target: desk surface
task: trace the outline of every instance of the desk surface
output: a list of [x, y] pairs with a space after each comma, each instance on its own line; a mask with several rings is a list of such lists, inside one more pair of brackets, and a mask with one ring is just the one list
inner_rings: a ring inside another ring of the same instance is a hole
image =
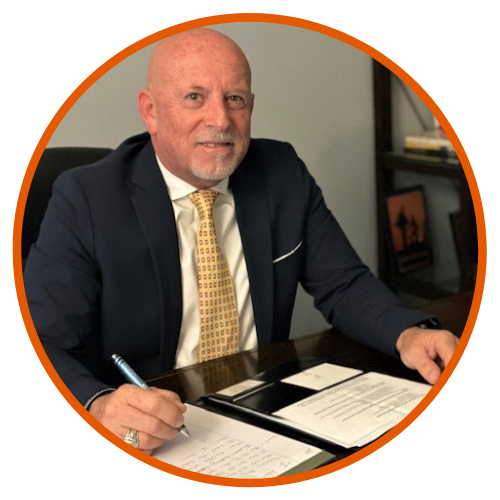
[[[374, 371], [417, 381], [423, 381], [417, 373], [406, 368], [398, 359], [387, 356], [351, 340], [334, 330], [326, 331], [305, 336], [284, 342], [265, 345], [259, 348], [165, 373], [148, 381], [150, 385], [174, 391], [185, 401], [194, 401], [204, 394], [216, 391], [251, 377], [274, 366], [300, 357], [315, 356], [335, 364], [356, 368], [366, 371]], [[445, 328], [460, 336], [467, 321], [473, 296], [472, 292], [445, 298], [425, 305], [421, 309], [440, 318]]]

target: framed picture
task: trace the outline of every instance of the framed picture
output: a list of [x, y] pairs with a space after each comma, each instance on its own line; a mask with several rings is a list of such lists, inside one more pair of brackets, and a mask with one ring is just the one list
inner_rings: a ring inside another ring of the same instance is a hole
[[396, 192], [387, 198], [387, 205], [391, 244], [396, 268], [400, 273], [404, 273], [429, 266], [432, 262], [431, 246], [429, 239], [427, 214], [423, 189], [421, 185], [412, 188]]

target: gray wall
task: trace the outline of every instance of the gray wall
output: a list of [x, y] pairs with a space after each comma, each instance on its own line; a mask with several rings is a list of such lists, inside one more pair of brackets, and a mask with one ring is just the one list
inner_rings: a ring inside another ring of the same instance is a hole
[[[218, 30], [230, 36], [243, 48], [253, 69], [253, 89], [256, 99], [252, 125], [252, 137], [268, 137], [291, 142], [322, 188], [327, 203], [336, 216], [361, 257], [372, 270], [376, 271], [376, 235], [374, 145], [371, 62], [369, 56], [344, 43], [326, 36], [300, 28], [264, 23], [234, 23], [216, 26]], [[79, 145], [116, 147], [125, 137], [145, 131], [135, 106], [135, 94], [144, 84], [151, 46], [130, 57], [104, 75], [70, 110], [51, 139], [49, 146]], [[293, 325], [293, 334], [319, 330], [328, 326], [312, 306], [312, 300], [300, 290]], [[394, 86], [394, 117], [397, 130], [396, 143], [401, 145], [405, 133], [420, 130], [420, 126], [399, 88]], [[432, 211], [440, 212], [444, 203], [454, 208], [456, 194], [454, 186], [434, 181], [427, 187], [432, 190]], [[443, 277], [456, 273], [456, 262], [444, 247], [437, 257]], [[432, 224], [431, 230], [448, 244], [452, 241], [446, 214], [438, 221], [443, 227]], [[430, 111], [414, 96], [425, 121], [431, 126], [433, 120]], [[401, 184], [421, 183], [421, 179], [403, 178]]]

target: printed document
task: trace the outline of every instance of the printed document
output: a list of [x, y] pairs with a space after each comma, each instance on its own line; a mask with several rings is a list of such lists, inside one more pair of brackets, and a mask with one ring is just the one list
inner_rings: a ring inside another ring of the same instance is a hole
[[273, 414], [318, 436], [348, 448], [365, 445], [379, 437], [397, 424], [420, 402], [430, 389], [430, 385], [410, 381], [376, 373], [366, 373], [281, 409]]
[[192, 405], [187, 404], [188, 409], [185, 415], [185, 425], [189, 430], [191, 437], [186, 437], [180, 434], [172, 441], [166, 443], [152, 454], [155, 458], [180, 468], [204, 474], [233, 478], [269, 478], [309, 470], [323, 464], [333, 456], [317, 448], [245, 423], [234, 420]]

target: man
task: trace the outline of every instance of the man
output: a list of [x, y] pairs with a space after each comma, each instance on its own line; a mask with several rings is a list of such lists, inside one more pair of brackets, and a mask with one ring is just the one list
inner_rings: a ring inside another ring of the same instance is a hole
[[[143, 376], [208, 359], [205, 351], [226, 354], [269, 342], [287, 339], [298, 282], [315, 298], [315, 304], [329, 322], [354, 339], [395, 355], [433, 384], [441, 373], [438, 363], [448, 363], [458, 340], [450, 333], [416, 326], [430, 319], [418, 312], [407, 310], [361, 263], [323, 201], [321, 192], [290, 145], [274, 141], [250, 140], [250, 121], [254, 103], [249, 65], [240, 48], [228, 38], [207, 28], [178, 34], [161, 42], [153, 52], [148, 75], [148, 88], [138, 94], [138, 108], [149, 133], [129, 139], [107, 158], [92, 166], [69, 171], [57, 180], [39, 237], [30, 254], [25, 273], [25, 285], [33, 321], [50, 360], [66, 385], [97, 419], [122, 439], [131, 430], [138, 431], [140, 449], [149, 452], [175, 436], [183, 421], [184, 405], [170, 391], [147, 391], [122, 383], [109, 358], [117, 351]], [[215, 274], [222, 275], [224, 284], [209, 296], [211, 268], [207, 271], [200, 266], [210, 253]], [[224, 328], [212, 312], [219, 306], [231, 319]], [[203, 249], [203, 233], [214, 249]], [[209, 209], [204, 205], [206, 196], [211, 199]], [[207, 329], [214, 338], [206, 341]]]

